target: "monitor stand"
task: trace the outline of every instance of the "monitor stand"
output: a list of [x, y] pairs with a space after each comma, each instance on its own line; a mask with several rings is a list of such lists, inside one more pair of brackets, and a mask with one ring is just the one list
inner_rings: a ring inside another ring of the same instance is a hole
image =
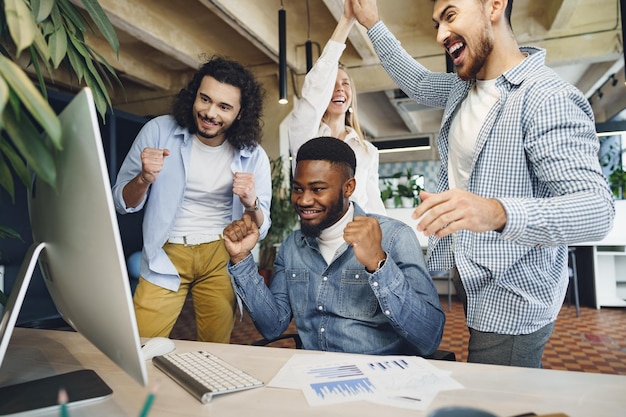
[[[92, 370], [83, 370], [85, 369], [1, 387], [0, 388], [0, 415], [6, 415], [33, 410], [38, 410], [58, 406], [59, 389], [64, 388], [68, 395], [68, 403], [84, 403], [107, 398], [112, 395], [112, 389]], [[31, 244], [27, 252], [6, 304], [0, 325], [0, 365], [4, 358], [10, 339], [40, 254], [46, 247], [45, 242]]]

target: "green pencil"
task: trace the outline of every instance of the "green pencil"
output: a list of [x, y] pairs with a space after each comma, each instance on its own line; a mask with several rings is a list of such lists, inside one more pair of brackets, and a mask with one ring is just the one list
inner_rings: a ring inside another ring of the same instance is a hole
[[63, 388], [62, 387], [59, 391], [58, 396], [58, 402], [60, 405], [60, 417], [69, 417], [69, 413], [67, 408], [68, 396], [67, 391]]
[[156, 387], [154, 387], [148, 395], [142, 409], [140, 414], [139, 417], [147, 417], [148, 414], [154, 400], [155, 399]]

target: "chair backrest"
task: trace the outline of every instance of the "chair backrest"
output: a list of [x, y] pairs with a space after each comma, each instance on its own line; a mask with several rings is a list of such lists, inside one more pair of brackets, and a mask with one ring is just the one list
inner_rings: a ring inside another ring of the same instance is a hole
[[[302, 342], [300, 336], [296, 333], [285, 333], [280, 336], [276, 338], [271, 340], [267, 339], [261, 339], [256, 341], [251, 344], [257, 346], [266, 346], [277, 341], [282, 340], [289, 339], [293, 339], [296, 349], [302, 349]], [[456, 357], [455, 353], [451, 351], [441, 350], [436, 350], [431, 356], [425, 357], [426, 359], [441, 360], [452, 361], [456, 361]]]

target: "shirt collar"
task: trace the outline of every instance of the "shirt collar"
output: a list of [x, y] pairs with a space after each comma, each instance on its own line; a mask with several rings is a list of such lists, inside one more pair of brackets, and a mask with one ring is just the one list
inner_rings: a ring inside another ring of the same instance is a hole
[[520, 51], [529, 55], [519, 63], [519, 64], [502, 74], [503, 78], [513, 85], [519, 85], [526, 79], [532, 76], [532, 73], [545, 65], [546, 51], [545, 49], [529, 46], [520, 47]]

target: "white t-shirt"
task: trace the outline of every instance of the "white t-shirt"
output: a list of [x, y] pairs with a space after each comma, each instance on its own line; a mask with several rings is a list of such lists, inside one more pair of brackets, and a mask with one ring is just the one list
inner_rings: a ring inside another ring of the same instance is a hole
[[476, 142], [481, 128], [487, 115], [491, 109], [499, 101], [499, 92], [495, 85], [496, 79], [491, 80], [477, 80], [466, 98], [462, 103], [451, 125], [449, 137], [449, 153], [448, 164], [449, 188], [467, 189], [468, 180], [473, 164]]
[[183, 236], [203, 234], [221, 234], [223, 229], [231, 222], [233, 174], [230, 167], [234, 156], [234, 148], [226, 141], [216, 147], [205, 145], [195, 135], [193, 139], [189, 170], [182, 204], [177, 213], [171, 236]]

